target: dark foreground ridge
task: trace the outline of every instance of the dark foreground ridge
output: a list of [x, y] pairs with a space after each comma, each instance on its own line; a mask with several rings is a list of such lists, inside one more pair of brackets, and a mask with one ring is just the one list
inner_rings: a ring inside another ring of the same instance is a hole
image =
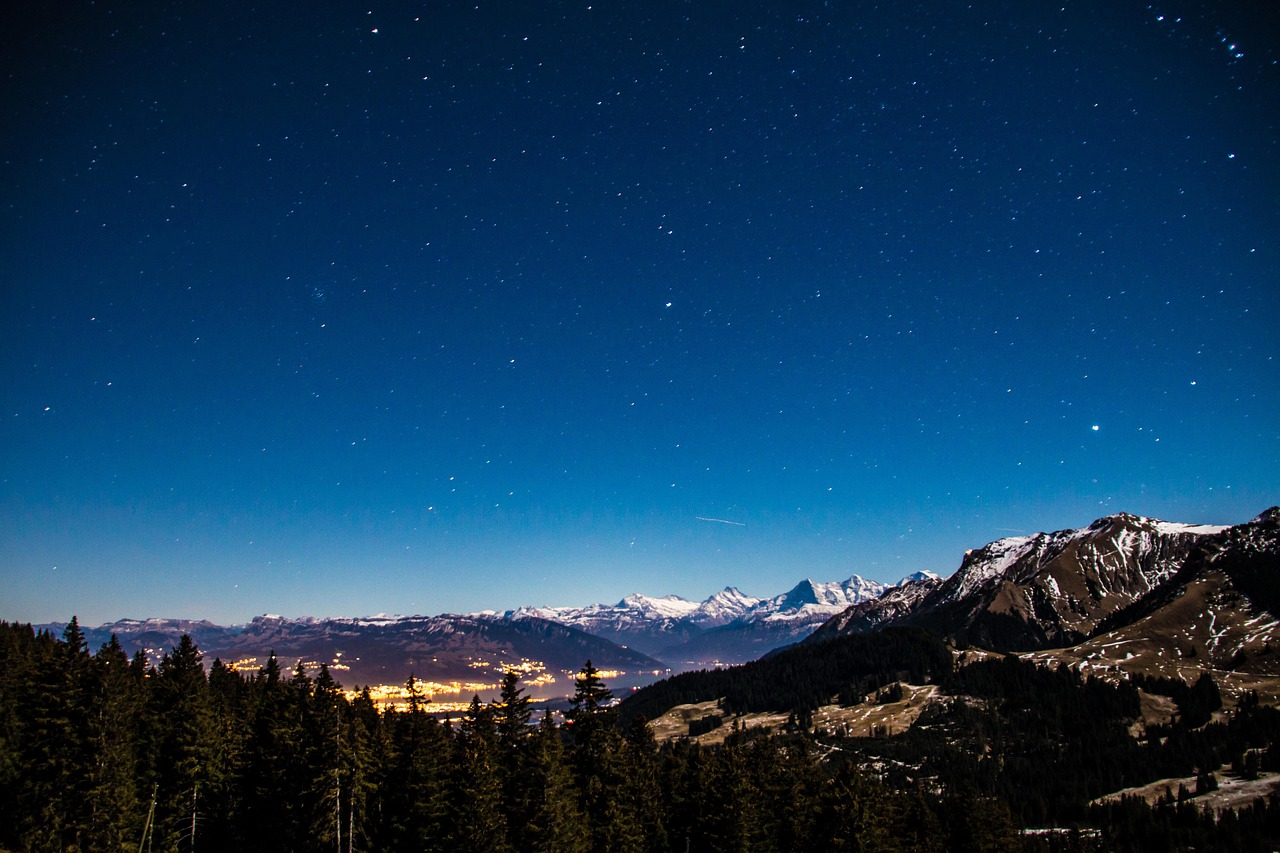
[[[1280, 806], [1273, 797], [1219, 815], [1199, 805], [1220, 782], [1266, 780], [1280, 768], [1280, 714], [1246, 695], [1226, 714], [1214, 681], [1111, 683], [1010, 658], [984, 660], [954, 669], [942, 641], [921, 631], [893, 631], [802, 648], [754, 666], [777, 680], [719, 676], [745, 709], [813, 700], [799, 686], [842, 675], [859, 688], [883, 683], [876, 701], [893, 701], [895, 679], [931, 679], [947, 696], [902, 737], [855, 738], [823, 730], [801, 704], [784, 727], [772, 732], [731, 729], [716, 747], [682, 737], [659, 744], [640, 715], [641, 695], [617, 710], [597, 669], [587, 662], [561, 725], [548, 715], [535, 724], [517, 674], [505, 678], [501, 700], [487, 706], [476, 699], [457, 721], [438, 721], [415, 692], [404, 709], [378, 708], [367, 692], [345, 695], [323, 667], [317, 677], [282, 673], [274, 658], [250, 677], [214, 661], [207, 674], [196, 645], [185, 637], [153, 668], [110, 642], [91, 655], [74, 621], [62, 637], [0, 622], [0, 850], [196, 849], [261, 851], [358, 850], [710, 851], [871, 849], [885, 851], [1268, 849], [1280, 841]], [[1090, 804], [1105, 793], [1169, 776], [1195, 776], [1194, 785], [1153, 804], [1135, 799]], [[1180, 711], [1170, 722], [1131, 733], [1146, 695], [1170, 697]]]

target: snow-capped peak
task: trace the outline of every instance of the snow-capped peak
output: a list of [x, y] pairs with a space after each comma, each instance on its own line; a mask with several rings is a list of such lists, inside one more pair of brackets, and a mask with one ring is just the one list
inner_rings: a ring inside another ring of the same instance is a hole
[[701, 603], [694, 615], [694, 621], [701, 627], [715, 627], [726, 624], [742, 616], [760, 603], [761, 599], [746, 595], [735, 587], [728, 587], [714, 594]]
[[645, 616], [650, 617], [677, 619], [688, 616], [698, 609], [698, 604], [675, 595], [669, 595], [655, 598], [638, 593], [634, 593], [623, 598], [615, 607], [619, 610], [634, 611]]
[[1079, 551], [1088, 564], [1107, 574], [1124, 569], [1124, 559], [1116, 556], [1131, 553], [1140, 558], [1133, 564], [1141, 577], [1128, 580], [1144, 590], [1152, 588], [1176, 568], [1175, 561], [1145, 555], [1161, 552], [1160, 537], [1174, 537], [1174, 541], [1219, 533], [1228, 528], [1218, 526], [1175, 523], [1124, 513], [1119, 513], [1097, 519], [1086, 527], [996, 540], [978, 549], [967, 552], [959, 568], [945, 586], [944, 600], [959, 601], [979, 589], [1003, 580], [1027, 582], [1066, 551]]
[[853, 575], [847, 581], [823, 583], [805, 579], [787, 592], [764, 601], [752, 608], [745, 618], [753, 620], [767, 619], [772, 621], [796, 619], [808, 619], [823, 614], [833, 615], [854, 604], [881, 596], [887, 587], [883, 584]]
[[730, 607], [750, 607], [762, 600], [755, 597], [746, 595], [736, 588], [727, 586], [722, 590], [708, 597], [700, 606], [706, 609], [713, 606]]
[[928, 580], [938, 580], [941, 576], [934, 572], [929, 570], [922, 570], [907, 575], [900, 579], [894, 586], [900, 587], [910, 583], [915, 583]]

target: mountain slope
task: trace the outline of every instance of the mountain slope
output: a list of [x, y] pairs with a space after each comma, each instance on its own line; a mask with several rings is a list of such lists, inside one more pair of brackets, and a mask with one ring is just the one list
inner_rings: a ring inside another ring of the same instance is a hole
[[[879, 598], [850, 606], [793, 649], [726, 672], [679, 674], [634, 695], [623, 708], [636, 708], [652, 719], [679, 705], [703, 722], [741, 711], [725, 699], [745, 690], [755, 711], [777, 710], [779, 699], [794, 699], [763, 666], [799, 655], [815, 673], [831, 669], [836, 676], [813, 701], [845, 703], [845, 695], [868, 696], [883, 682], [832, 689], [843, 670], [835, 663], [837, 643], [858, 638], [874, 645], [915, 627], [933, 628], [923, 636], [938, 638], [943, 625], [959, 666], [1018, 658], [1054, 668], [1066, 663], [1071, 678], [1098, 677], [1113, 683], [1138, 675], [1179, 679], [1189, 686], [1210, 675], [1228, 709], [1255, 694], [1263, 705], [1280, 705], [1280, 509], [1272, 508], [1249, 522], [1225, 528], [1174, 524], [1127, 515], [1102, 518], [1085, 528], [1004, 540], [967, 553], [958, 574], [945, 580], [926, 576], [892, 588]], [[953, 705], [921, 688], [899, 689], [916, 713], [903, 725], [911, 726], [924, 709], [932, 727]], [[860, 722], [862, 732], [877, 715], [867, 704], [854, 714], [823, 707], [821, 719]], [[889, 665], [879, 671], [887, 681], [920, 678]], [[783, 724], [765, 714], [743, 726]], [[1156, 723], [1167, 713], [1153, 700]], [[1152, 696], [1142, 692], [1138, 697], [1144, 710]], [[1049, 638], [1066, 639], [1061, 645], [1050, 645]]]
[[1228, 694], [1254, 689], [1267, 701], [1280, 701], [1280, 510], [1273, 508], [1251, 521], [1203, 538], [1176, 573], [1134, 604], [1103, 621], [1095, 635], [1069, 648], [1033, 653], [1027, 657], [1062, 660], [1094, 672], [1116, 671], [1180, 677], [1189, 682], [1208, 669]]
[[946, 580], [927, 580], [901, 586], [882, 598], [851, 607], [814, 633], [814, 641], [844, 633], [863, 632], [893, 625], [915, 625], [988, 649], [1020, 651], [1070, 646], [1137, 616], [1137, 604], [1159, 594], [1169, 595], [1168, 581], [1202, 574], [1214, 565], [1233, 566], [1241, 584], [1252, 583], [1255, 596], [1265, 596], [1274, 584], [1277, 549], [1272, 532], [1280, 511], [1271, 510], [1251, 522], [1230, 528], [1176, 524], [1125, 514], [1104, 517], [1085, 528], [1001, 539], [966, 554], [957, 572]]

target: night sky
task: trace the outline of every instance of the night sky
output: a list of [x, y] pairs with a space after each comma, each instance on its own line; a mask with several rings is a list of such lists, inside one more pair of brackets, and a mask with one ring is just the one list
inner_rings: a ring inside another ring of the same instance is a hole
[[599, 2], [133, 4], [66, 1], [3, 12], [0, 269], [0, 618], [28, 621], [174, 616], [241, 622], [260, 612], [318, 616], [460, 611], [612, 601], [632, 591], [702, 598], [730, 583], [755, 596], [777, 594], [804, 577], [892, 580], [922, 568], [950, 574], [966, 549], [1012, 534], [1076, 527], [1118, 510], [1195, 523], [1240, 523], [1280, 500], [1280, 29], [1274, 3], [975, 2], [971, 3]]

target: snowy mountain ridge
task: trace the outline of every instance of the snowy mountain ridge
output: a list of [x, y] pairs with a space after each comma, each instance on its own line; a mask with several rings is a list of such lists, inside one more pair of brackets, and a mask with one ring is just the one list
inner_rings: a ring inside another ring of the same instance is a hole
[[875, 599], [892, 587], [854, 575], [843, 581], [821, 582], [806, 578], [787, 591], [768, 598], [751, 597], [730, 586], [697, 603], [674, 595], [653, 597], [638, 593], [627, 596], [614, 605], [598, 604], [582, 607], [523, 607], [503, 614], [511, 619], [538, 618], [569, 625], [665, 660], [682, 669], [744, 662], [782, 645], [788, 645], [854, 604]]
[[510, 618], [538, 617], [591, 630], [588, 626], [610, 625], [615, 627], [667, 620], [688, 622], [699, 627], [712, 627], [732, 621], [758, 605], [761, 600], [744, 594], [733, 587], [727, 587], [699, 603], [674, 595], [655, 597], [639, 593], [629, 594], [615, 604], [594, 604], [581, 607], [524, 606], [503, 614]]
[[522, 607], [505, 613], [510, 618], [533, 616], [572, 625], [594, 632], [606, 624], [615, 628], [662, 620], [683, 621], [702, 629], [719, 627], [735, 622], [753, 622], [765, 620], [809, 620], [820, 614], [833, 615], [854, 604], [877, 597], [889, 587], [854, 575], [845, 581], [821, 582], [805, 579], [786, 592], [766, 599], [752, 597], [733, 587], [727, 587], [699, 603], [674, 595], [654, 597], [638, 593], [630, 594], [614, 605], [596, 604], [583, 607]]
[[900, 586], [889, 595], [851, 607], [814, 633], [814, 641], [843, 633], [860, 633], [895, 624], [913, 624], [987, 648], [1023, 650], [1070, 645], [1085, 638], [1173, 580], [1193, 554], [1225, 536], [1242, 533], [1274, 522], [1267, 513], [1243, 525], [1229, 526], [1175, 523], [1124, 513], [1100, 517], [1085, 527], [1003, 538], [965, 552], [957, 571], [946, 579], [927, 578]]
[[[1280, 509], [1271, 509], [1250, 522], [1229, 527], [1168, 522], [1122, 513], [1098, 519], [1087, 527], [999, 539], [965, 553], [956, 572], [946, 579], [927, 571], [916, 572], [889, 586], [854, 575], [843, 581], [820, 582], [807, 578], [781, 594], [759, 599], [730, 586], [697, 603], [675, 595], [630, 594], [615, 603], [575, 607], [522, 607], [512, 611], [432, 616], [373, 615], [346, 618], [259, 616], [242, 625], [223, 626], [192, 619], [126, 619], [82, 631], [93, 646], [117, 635], [126, 648], [157, 656], [187, 633], [205, 652], [231, 660], [259, 657], [274, 649], [283, 659], [325, 660], [328, 650], [340, 651], [352, 677], [379, 681], [412, 672], [457, 678], [477, 659], [545, 659], [568, 670], [576, 658], [648, 669], [663, 662], [676, 669], [696, 669], [745, 662], [797, 641], [913, 624], [984, 647], [1029, 650], [1066, 646], [1120, 623], [1139, 604], [1151, 611], [1184, 581], [1189, 561], [1208, 574], [1226, 572], [1250, 594], [1268, 588], [1280, 541]], [[63, 623], [35, 627], [61, 633]], [[1255, 653], [1252, 633], [1244, 651]]]

